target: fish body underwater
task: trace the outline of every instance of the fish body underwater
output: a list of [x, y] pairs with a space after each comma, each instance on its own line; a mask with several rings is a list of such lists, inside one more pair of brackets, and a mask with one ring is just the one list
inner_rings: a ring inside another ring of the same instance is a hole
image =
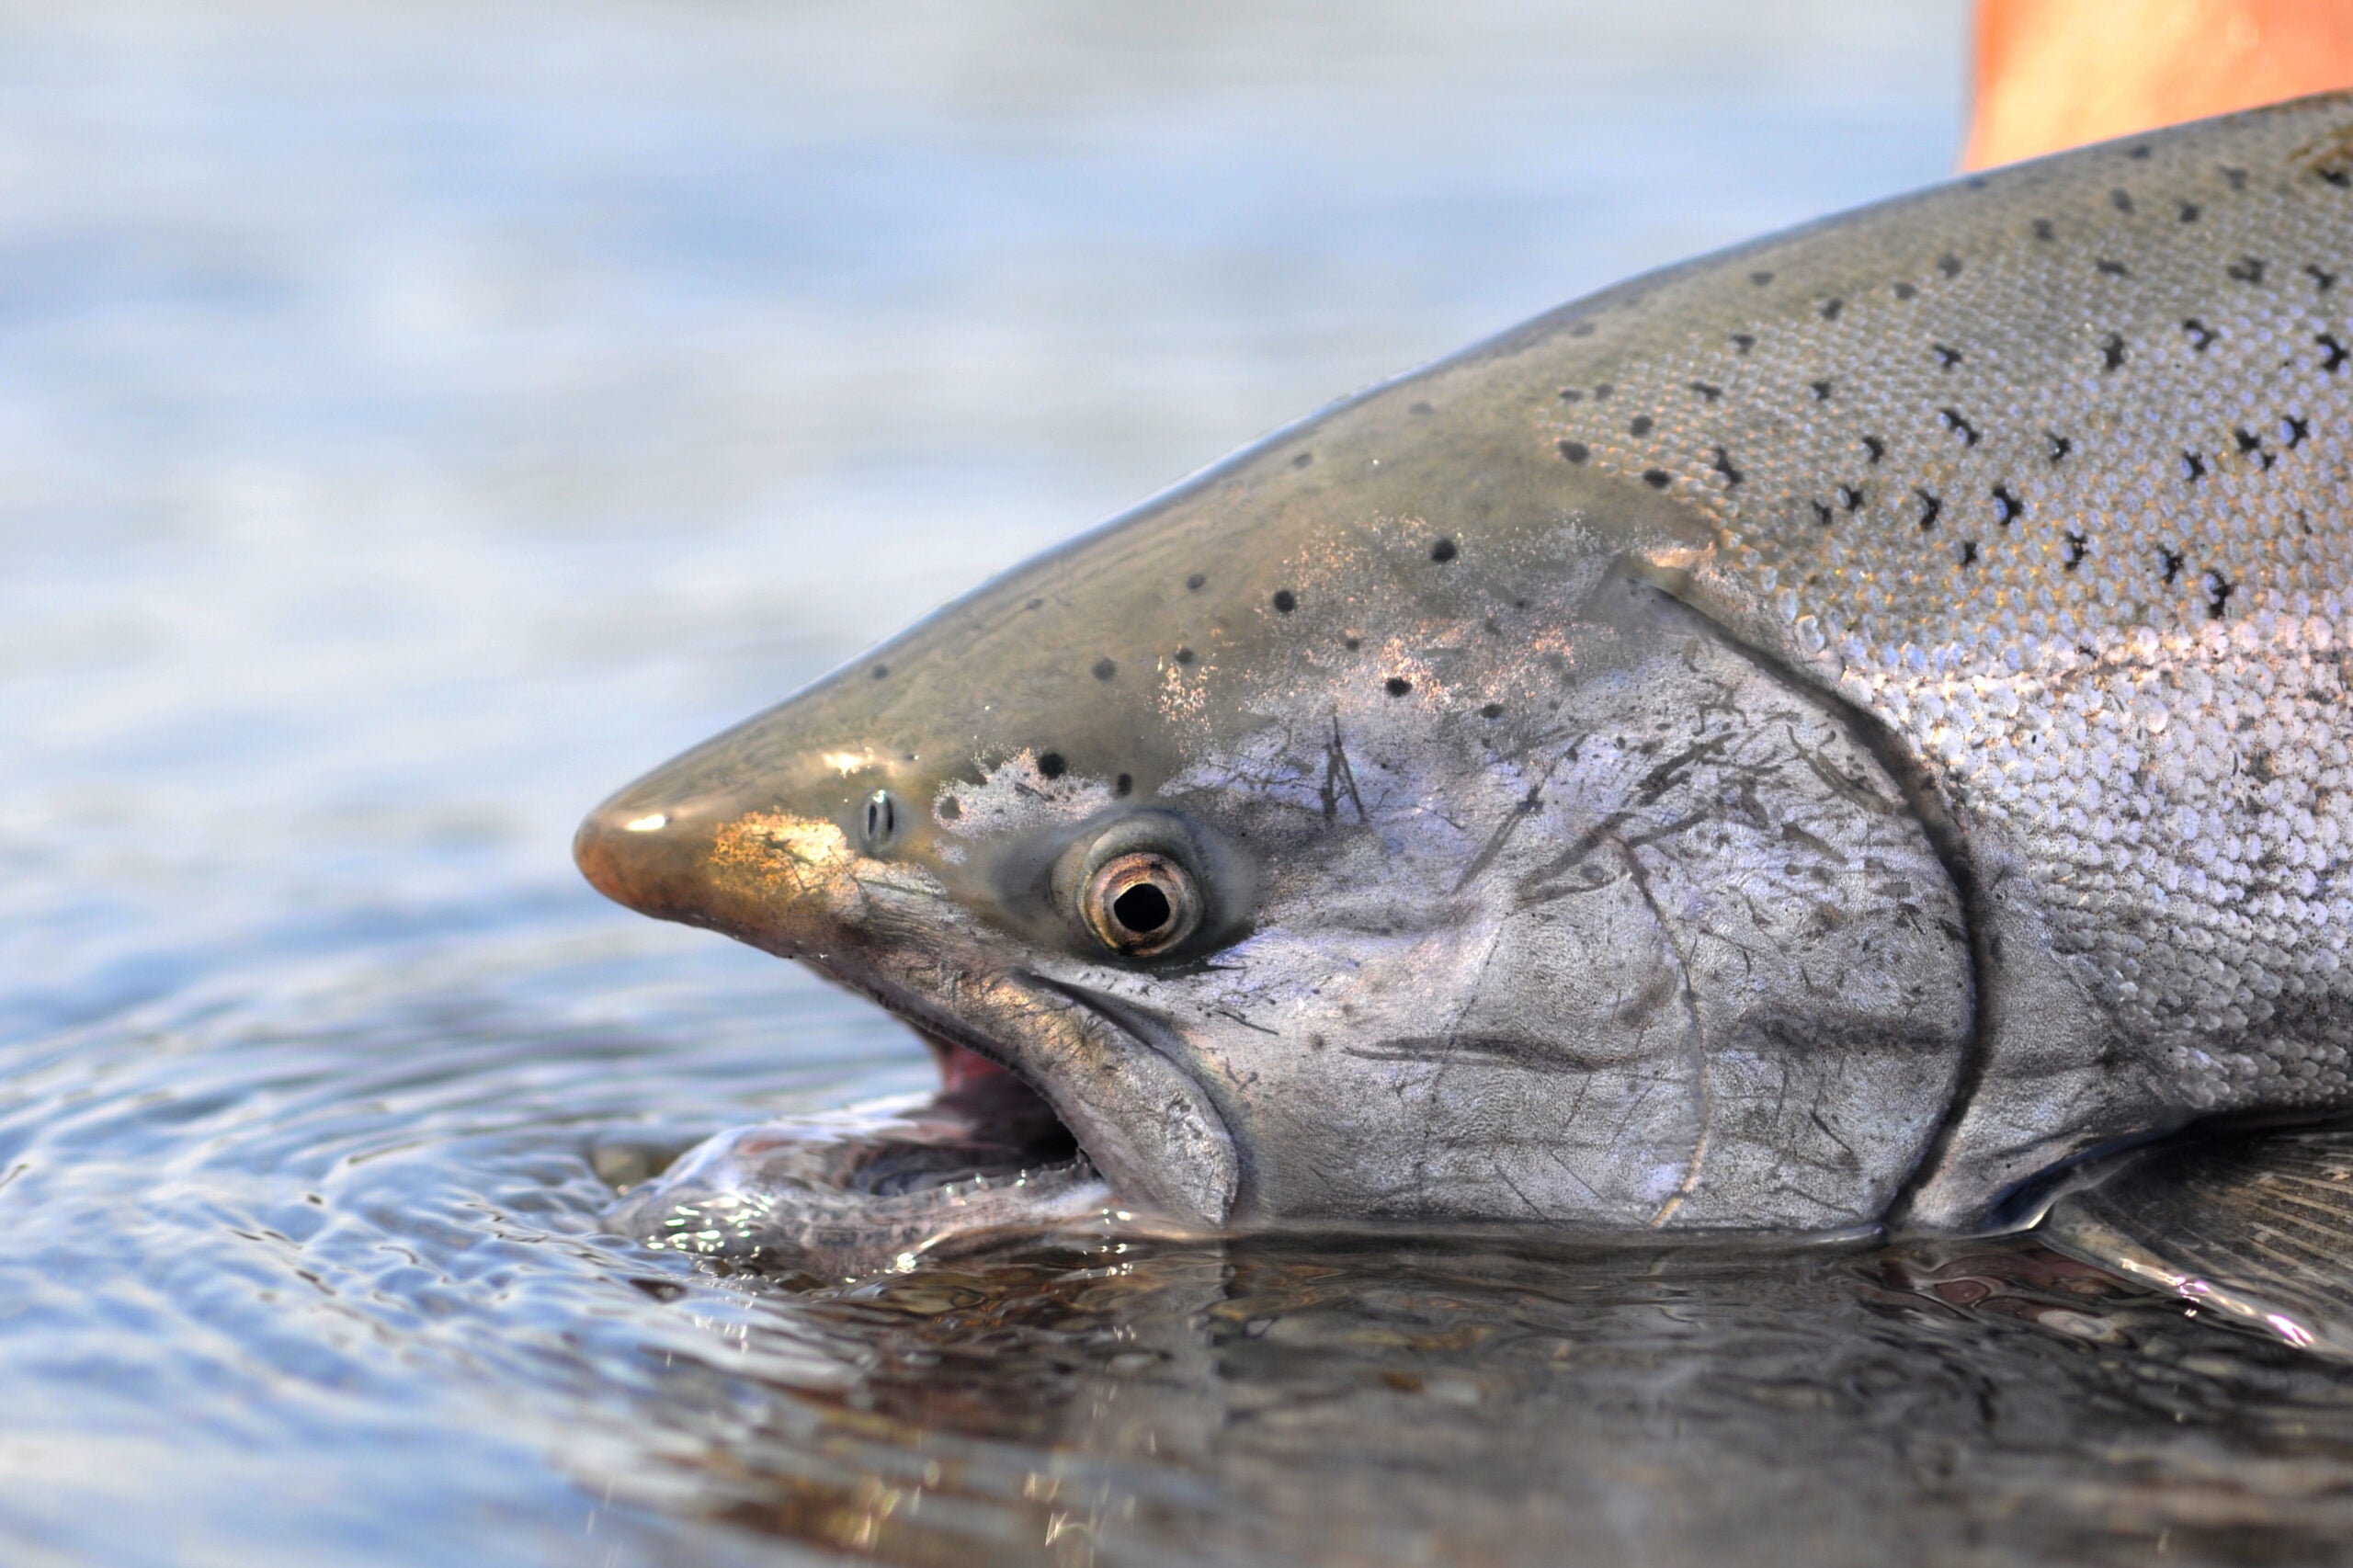
[[583, 824], [576, 855], [594, 884], [623, 903], [805, 960], [911, 1021], [959, 1074], [1006, 1071], [1040, 1096], [1120, 1200], [1208, 1225], [1287, 1221], [1529, 1221], [1577, 1232], [1984, 1230], [2088, 1155], [2238, 1118], [2325, 1118], [2353, 1104], [2353, 817], [2346, 606], [2353, 597], [2353, 97], [2330, 95], [1984, 173], [1632, 280], [1290, 426], [1108, 525], [998, 578], [820, 683], [630, 785]]

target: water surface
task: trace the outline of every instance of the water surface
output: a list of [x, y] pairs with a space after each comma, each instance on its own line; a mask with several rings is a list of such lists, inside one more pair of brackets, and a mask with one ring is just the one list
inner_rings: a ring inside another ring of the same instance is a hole
[[571, 824], [608, 788], [801, 683], [956, 591], [1308, 408], [1638, 268], [1935, 178], [1957, 141], [1959, 5], [1864, 1], [1118, 6], [1020, 0], [846, 4], [279, 5], [0, 6], [0, 1554], [12, 1563], [745, 1563], [870, 1551], [910, 1562], [1958, 1562], [2335, 1559], [2353, 1518], [2353, 1381], [2013, 1246], [1783, 1255], [1549, 1251], [1443, 1238], [1074, 1247], [813, 1293], [710, 1272], [600, 1233], [597, 1154], [925, 1087], [928, 1062], [897, 1025], [773, 960], [601, 905], [568, 867]]

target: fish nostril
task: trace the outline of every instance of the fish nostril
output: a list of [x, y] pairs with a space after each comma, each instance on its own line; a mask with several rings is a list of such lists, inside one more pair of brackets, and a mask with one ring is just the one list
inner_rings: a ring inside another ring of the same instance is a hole
[[865, 805], [862, 826], [864, 849], [870, 855], [885, 850], [895, 841], [899, 831], [901, 812], [894, 796], [888, 790], [876, 790], [869, 797]]

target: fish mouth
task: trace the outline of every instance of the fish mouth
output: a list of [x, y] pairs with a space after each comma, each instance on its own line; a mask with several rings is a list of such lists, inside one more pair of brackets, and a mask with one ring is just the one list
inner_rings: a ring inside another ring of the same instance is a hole
[[937, 1105], [968, 1120], [981, 1142], [1083, 1162], [1104, 1178], [1120, 1208], [1152, 1210], [1159, 1219], [1191, 1226], [1221, 1227], [1234, 1216], [1242, 1169], [1226, 1118], [1160, 1031], [1131, 1009], [1090, 987], [1017, 969], [961, 978], [953, 989], [957, 1006], [946, 1008], [920, 989], [804, 953], [801, 960], [874, 1002], [912, 1028], [932, 1051], [942, 1076]]
[[928, 1190], [1006, 1180], [1056, 1189], [1097, 1175], [1077, 1140], [1041, 1095], [1008, 1069], [960, 1045], [918, 1028], [940, 1069], [941, 1087], [928, 1101], [904, 1118], [910, 1134], [877, 1143], [843, 1174], [845, 1189], [873, 1198], [900, 1198]]
[[815, 1284], [911, 1268], [918, 1258], [965, 1256], [1007, 1244], [1025, 1244], [1104, 1219], [1112, 1200], [1107, 1186], [1043, 1097], [1006, 1071], [946, 1041], [932, 1040], [944, 1077], [938, 1094], [722, 1131], [678, 1153], [654, 1180], [616, 1185], [623, 1199], [605, 1215], [607, 1227], [654, 1250], [684, 1253], [720, 1265]]
[[[608, 1226], [654, 1249], [685, 1253], [723, 1267], [822, 1283], [912, 1268], [917, 1259], [962, 1256], [1115, 1222], [1125, 1232], [1148, 1216], [1160, 1234], [1188, 1233], [1193, 1227], [1157, 1212], [1135, 1213], [1124, 1188], [1115, 1189], [1054, 1100], [1071, 1101], [1006, 1062], [1025, 1051], [896, 997], [892, 1011], [924, 1040], [939, 1068], [940, 1085], [934, 1095], [719, 1132], [676, 1156], [657, 1179], [621, 1187], [622, 1201], [605, 1216]], [[1098, 1147], [1128, 1148], [1115, 1134], [1107, 1144], [1097, 1129]], [[870, 996], [881, 988], [869, 983], [855, 987]]]

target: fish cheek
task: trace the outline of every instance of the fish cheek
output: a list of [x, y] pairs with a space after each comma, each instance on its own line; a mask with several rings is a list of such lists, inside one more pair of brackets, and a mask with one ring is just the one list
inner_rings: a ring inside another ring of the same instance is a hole
[[1481, 906], [1457, 905], [1458, 917], [1410, 929], [1380, 922], [1375, 904], [1348, 904], [1333, 886], [1301, 887], [1269, 903], [1258, 936], [1233, 952], [1230, 994], [1200, 996], [1191, 1028], [1251, 1152], [1254, 1204], [1265, 1214], [1424, 1220], [1524, 1219], [1616, 1229], [1647, 1225], [1683, 1182], [1696, 1139], [1694, 1077], [1699, 1055], [1672, 938], [1635, 878], [1614, 873], [1558, 900], [1501, 915]]

